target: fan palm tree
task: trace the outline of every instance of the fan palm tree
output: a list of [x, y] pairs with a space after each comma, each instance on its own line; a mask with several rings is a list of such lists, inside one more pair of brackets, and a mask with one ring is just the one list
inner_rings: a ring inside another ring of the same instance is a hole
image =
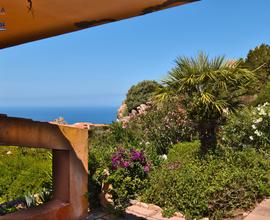
[[176, 61], [176, 65], [169, 73], [167, 77], [163, 82], [164, 87], [159, 90], [156, 97], [159, 101], [174, 97], [181, 101], [186, 110], [189, 117], [192, 120], [196, 123], [200, 141], [202, 153], [206, 153], [209, 149], [213, 149], [216, 147], [217, 141], [216, 135], [218, 127], [225, 112], [233, 111], [241, 104], [240, 100], [255, 79], [253, 72], [240, 66], [240, 62], [234, 61], [227, 61], [224, 56], [220, 56], [210, 59], [205, 53], [199, 53], [196, 58], [179, 57]]

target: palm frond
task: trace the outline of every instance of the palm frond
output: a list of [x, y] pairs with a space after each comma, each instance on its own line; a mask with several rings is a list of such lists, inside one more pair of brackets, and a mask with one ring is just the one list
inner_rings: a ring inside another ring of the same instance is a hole
[[211, 112], [215, 115], [221, 114], [224, 109], [229, 109], [237, 106], [237, 101], [241, 95], [242, 95], [247, 91], [251, 84], [255, 79], [255, 75], [253, 71], [243, 68], [240, 61], [227, 61], [224, 56], [218, 56], [210, 59], [208, 55], [202, 52], [200, 52], [197, 57], [193, 58], [185, 57], [179, 57], [175, 60], [176, 66], [169, 72], [167, 78], [163, 79], [164, 88], [156, 94], [157, 99], [163, 100], [173, 96], [184, 96], [187, 107], [191, 106], [195, 109], [192, 110], [193, 113], [207, 115], [207, 117], [211, 117]]

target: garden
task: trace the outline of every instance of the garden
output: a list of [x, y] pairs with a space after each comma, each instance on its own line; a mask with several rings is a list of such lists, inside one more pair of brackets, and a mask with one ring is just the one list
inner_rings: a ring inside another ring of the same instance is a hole
[[[232, 218], [239, 214], [253, 209], [255, 205], [270, 195], [270, 131], [270, 98], [269, 94], [270, 74], [270, 46], [263, 44], [249, 51], [247, 57], [239, 60], [228, 60], [222, 56], [212, 58], [201, 52], [195, 57], [180, 57], [176, 59], [175, 66], [160, 83], [153, 81], [144, 81], [132, 86], [128, 92], [117, 122], [104, 130], [92, 130], [90, 140], [89, 169], [89, 199], [92, 206], [104, 205], [104, 198], [108, 199], [106, 206], [113, 212], [121, 215], [131, 200], [136, 200], [157, 205], [163, 208], [163, 216], [172, 216], [176, 212], [180, 212], [188, 219], [200, 219], [206, 217], [210, 219], [219, 219]], [[101, 199], [101, 194], [106, 195]]]
[[[257, 203], [270, 196], [270, 58], [270, 46], [263, 44], [249, 51], [246, 58], [235, 60], [228, 60], [222, 56], [212, 58], [201, 52], [195, 57], [180, 57], [176, 59], [174, 68], [170, 70], [166, 78], [160, 82], [150, 81], [143, 81], [131, 87], [123, 104], [124, 108], [117, 121], [107, 127], [90, 129], [89, 148], [89, 189], [88, 196], [91, 209], [101, 206], [118, 215], [122, 215], [132, 199], [157, 205], [162, 208], [164, 216], [172, 216], [179, 211], [188, 219], [200, 219], [206, 217], [210, 219], [219, 219], [232, 218], [237, 214], [253, 209]], [[52, 191], [51, 152], [40, 149], [30, 149], [11, 147], [1, 147], [0, 156], [1, 172], [0, 191], [1, 215], [17, 210], [19, 207], [7, 201], [15, 201], [30, 207], [50, 200]]]
[[52, 154], [50, 150], [10, 146], [0, 146], [0, 162], [1, 166], [0, 173], [1, 178], [0, 181], [0, 216], [5, 214], [40, 205], [51, 200], [52, 194]]

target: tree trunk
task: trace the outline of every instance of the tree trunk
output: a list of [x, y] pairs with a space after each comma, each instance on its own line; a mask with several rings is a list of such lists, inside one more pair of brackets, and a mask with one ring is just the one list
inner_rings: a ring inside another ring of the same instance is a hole
[[217, 122], [215, 121], [208, 121], [204, 122], [200, 122], [198, 125], [199, 138], [201, 143], [201, 147], [200, 149], [202, 154], [204, 155], [210, 150], [215, 150], [217, 143], [216, 133], [217, 131]]

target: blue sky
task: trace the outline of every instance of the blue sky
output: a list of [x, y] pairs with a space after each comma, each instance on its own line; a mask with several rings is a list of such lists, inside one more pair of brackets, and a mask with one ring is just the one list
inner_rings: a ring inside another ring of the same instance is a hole
[[206, 51], [210, 56], [225, 55], [229, 58], [245, 57], [249, 50], [262, 43], [270, 44], [270, 30], [269, 26], [270, 16], [270, 0], [255, 1], [239, 0], [201, 0], [203, 1], [143, 16], [101, 26], [81, 31], [2, 50], [0, 54], [0, 89], [0, 106], [119, 106], [130, 86], [142, 80], [147, 79], [161, 80], [174, 65], [175, 58], [182, 55], [193, 56], [199, 51]]

